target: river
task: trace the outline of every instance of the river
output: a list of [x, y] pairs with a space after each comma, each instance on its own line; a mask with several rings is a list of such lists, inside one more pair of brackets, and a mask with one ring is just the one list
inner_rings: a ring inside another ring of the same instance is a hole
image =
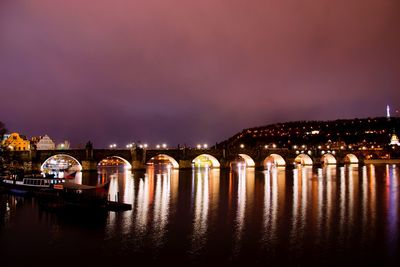
[[171, 266], [282, 265], [395, 265], [399, 263], [400, 242], [399, 171], [399, 165], [366, 165], [328, 166], [323, 168], [301, 167], [293, 169], [275, 168], [267, 172], [237, 166], [231, 171], [197, 168], [190, 170], [177, 170], [161, 165], [152, 167], [142, 172], [133, 172], [120, 167], [102, 167], [95, 173], [81, 173], [75, 177], [77, 183], [94, 184], [110, 179], [109, 196], [113, 199], [132, 204], [133, 210], [118, 213], [112, 212], [97, 214], [61, 214], [42, 210], [35, 198], [27, 198], [5, 194], [0, 195], [0, 261], [7, 266], [39, 261], [44, 265], [61, 266], [81, 265], [108, 266], [113, 264], [134, 266], [138, 264]]

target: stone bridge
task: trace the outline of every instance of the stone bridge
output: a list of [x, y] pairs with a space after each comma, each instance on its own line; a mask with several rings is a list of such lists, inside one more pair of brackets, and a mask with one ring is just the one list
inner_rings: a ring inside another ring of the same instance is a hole
[[130, 164], [133, 170], [145, 169], [148, 164], [153, 164], [158, 161], [169, 161], [173, 168], [191, 168], [197, 164], [201, 165], [204, 161], [209, 167], [230, 168], [232, 164], [245, 164], [249, 167], [254, 167], [258, 169], [265, 169], [272, 165], [281, 166], [288, 166], [296, 164], [309, 165], [334, 164], [347, 164], [345, 163], [358, 164], [363, 163], [369, 159], [373, 159], [390, 158], [389, 153], [382, 150], [336, 150], [332, 151], [314, 150], [300, 151], [277, 148], [263, 149], [244, 149], [239, 148], [235, 150], [217, 149], [143, 149], [139, 148], [131, 149], [93, 149], [90, 145], [83, 149], [59, 150], [15, 151], [6, 152], [6, 158], [15, 165], [22, 165], [33, 170], [39, 170], [44, 162], [53, 156], [62, 154], [67, 155], [75, 159], [81, 165], [83, 170], [96, 170], [99, 163], [104, 159], [112, 157], [121, 159]]

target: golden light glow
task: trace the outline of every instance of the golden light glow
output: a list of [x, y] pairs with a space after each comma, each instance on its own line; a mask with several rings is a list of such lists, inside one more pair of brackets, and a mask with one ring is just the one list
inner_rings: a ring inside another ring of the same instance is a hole
[[207, 154], [203, 154], [201, 155], [200, 155], [193, 160], [192, 163], [194, 163], [194, 166], [197, 167], [215, 168], [219, 168], [220, 167], [220, 163], [219, 162], [216, 158], [211, 155]]

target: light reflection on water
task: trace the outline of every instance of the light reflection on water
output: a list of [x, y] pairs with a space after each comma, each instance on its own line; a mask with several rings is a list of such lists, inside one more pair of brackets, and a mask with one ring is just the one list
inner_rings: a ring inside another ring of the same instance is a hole
[[[223, 263], [241, 261], [250, 258], [256, 262], [281, 262], [293, 263], [299, 260], [304, 263], [315, 259], [318, 263], [335, 262], [350, 256], [369, 264], [369, 260], [397, 261], [399, 250], [399, 171], [397, 165], [365, 166], [352, 165], [340, 166], [281, 168], [272, 168], [266, 171], [259, 171], [240, 165], [229, 172], [206, 168], [196, 168], [190, 171], [179, 171], [163, 166], [152, 166], [144, 173], [127, 171], [122, 168], [102, 168], [94, 178], [85, 173], [77, 180], [87, 184], [101, 183], [110, 178], [109, 199], [132, 204], [133, 210], [119, 213], [109, 212], [102, 227], [100, 220], [95, 223], [100, 225], [96, 235], [101, 236], [104, 243], [101, 248], [104, 255], [129, 255], [133, 253], [139, 258], [151, 254], [151, 259], [156, 262], [178, 257], [184, 262], [210, 262], [212, 258]], [[2, 235], [19, 239], [5, 229], [22, 227], [15, 222], [18, 216], [30, 216], [33, 229], [42, 229], [41, 224], [54, 224], [58, 239], [68, 238], [68, 223], [59, 218], [50, 220], [51, 214], [32, 217], [32, 213], [44, 214], [34, 202], [19, 197], [2, 195], [0, 210], [0, 245], [4, 247]], [[79, 223], [74, 231], [82, 231], [82, 236], [91, 241]], [[54, 240], [47, 241], [43, 244], [51, 244]]]
[[399, 193], [399, 187], [398, 172], [396, 166], [386, 165], [386, 192], [385, 196], [387, 219], [388, 223], [387, 228], [387, 241], [389, 249], [389, 253], [392, 254], [396, 253], [396, 246], [398, 243], [398, 236], [399, 220], [398, 216], [399, 212], [399, 201], [398, 197]]
[[193, 249], [193, 253], [195, 253], [205, 245], [206, 241], [206, 236], [208, 216], [209, 206], [209, 184], [210, 174], [208, 168], [196, 168], [196, 170], [193, 179], [193, 185], [194, 185], [192, 193], [194, 205], [194, 215], [193, 230], [192, 239]]
[[276, 242], [277, 236], [277, 229], [278, 211], [279, 203], [278, 205], [279, 196], [281, 195], [283, 200], [284, 188], [281, 187], [285, 185], [285, 168], [277, 167], [264, 172], [265, 181], [264, 182], [264, 233], [263, 244], [271, 244]]
[[230, 182], [233, 183], [232, 187], [237, 188], [236, 207], [235, 229], [234, 240], [233, 257], [237, 257], [241, 250], [242, 245], [241, 241], [245, 232], [246, 222], [246, 213], [253, 208], [254, 189], [255, 181], [255, 173], [254, 168], [248, 167], [243, 165], [239, 166], [230, 173], [231, 177]]
[[214, 215], [218, 208], [220, 173], [218, 169], [202, 168], [195, 168], [192, 173], [191, 201], [194, 214], [190, 253], [193, 255], [199, 255], [202, 249], [206, 246], [207, 240], [207, 232], [209, 223], [212, 219], [211, 215]]

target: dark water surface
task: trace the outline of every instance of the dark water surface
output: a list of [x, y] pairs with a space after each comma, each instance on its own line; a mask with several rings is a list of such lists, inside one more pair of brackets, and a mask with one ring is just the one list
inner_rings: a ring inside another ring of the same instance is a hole
[[110, 196], [133, 205], [133, 211], [89, 214], [59, 214], [42, 210], [35, 198], [25, 198], [9, 195], [0, 195], [0, 266], [32, 265], [36, 262], [48, 266], [89, 266], [132, 266], [147, 265], [168, 266], [287, 265], [400, 265], [399, 202], [399, 167], [394, 165], [364, 166], [327, 167], [321, 168], [275, 169], [263, 172], [252, 169], [239, 168], [231, 172], [205, 169], [178, 171], [163, 167], [148, 169], [146, 173], [132, 173], [121, 168], [104, 168], [94, 175], [84, 174], [76, 179], [83, 183], [92, 184], [111, 179]]

